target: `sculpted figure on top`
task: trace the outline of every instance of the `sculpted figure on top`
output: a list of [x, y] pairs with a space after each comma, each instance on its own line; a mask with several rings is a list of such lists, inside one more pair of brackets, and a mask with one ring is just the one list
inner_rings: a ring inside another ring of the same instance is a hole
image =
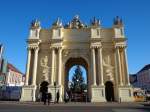
[[62, 22], [59, 17], [58, 19], [57, 17], [57, 20], [52, 24], [53, 28], [62, 28], [63, 27]]
[[114, 19], [114, 25], [123, 25], [122, 19], [120, 18], [118, 17], [120, 16], [116, 16]]
[[40, 21], [39, 21], [36, 19], [32, 21], [31, 24], [31, 29], [35, 29], [40, 27]]
[[95, 16], [92, 21], [91, 19], [91, 26], [94, 27], [99, 27], [100, 25], [100, 20], [95, 18]]
[[79, 15], [75, 15], [77, 16], [74, 16], [73, 20], [66, 25], [66, 28], [70, 28], [77, 29], [88, 27], [84, 24], [83, 24], [79, 18]]

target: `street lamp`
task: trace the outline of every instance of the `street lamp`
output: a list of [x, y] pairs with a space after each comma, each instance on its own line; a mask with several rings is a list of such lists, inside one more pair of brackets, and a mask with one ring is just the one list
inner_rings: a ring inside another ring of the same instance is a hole
[[84, 90], [85, 94], [85, 101], [87, 104], [87, 89]]
[[54, 103], [56, 103], [56, 81], [54, 82], [55, 92], [55, 99]]

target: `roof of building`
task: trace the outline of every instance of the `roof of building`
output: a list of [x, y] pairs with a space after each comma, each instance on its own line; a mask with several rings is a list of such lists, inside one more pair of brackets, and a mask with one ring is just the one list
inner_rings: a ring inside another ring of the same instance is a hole
[[148, 64], [144, 66], [138, 73], [142, 72], [146, 70], [149, 70], [150, 68], [150, 64]]
[[10, 69], [15, 72], [17, 72], [23, 75], [23, 73], [18, 70], [15, 66], [9, 63], [8, 63], [7, 67], [9, 68], [7, 69]]
[[129, 74], [129, 76], [136, 76], [138, 74]]

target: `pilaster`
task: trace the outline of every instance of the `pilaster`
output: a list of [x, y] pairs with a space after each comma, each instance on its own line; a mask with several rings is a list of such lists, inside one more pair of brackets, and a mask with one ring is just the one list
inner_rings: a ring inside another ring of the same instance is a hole
[[38, 54], [39, 48], [38, 47], [34, 49], [34, 60], [33, 71], [32, 84], [32, 85], [36, 85], [36, 81], [37, 71], [37, 66], [38, 58]]
[[119, 82], [120, 86], [123, 86], [122, 71], [121, 66], [121, 61], [119, 48], [117, 45], [116, 50], [116, 54], [118, 59], [117, 62], [118, 68]]
[[55, 84], [54, 83], [54, 72], [55, 68], [54, 70], [55, 57], [55, 49], [53, 48], [51, 48], [51, 55], [52, 53], [51, 60], [51, 79], [50, 77], [51, 81], [51, 85]]
[[96, 83], [96, 67], [95, 63], [96, 65], [95, 60], [95, 48], [93, 46], [91, 49], [91, 57], [92, 67], [90, 68], [92, 68], [91, 72], [92, 70], [93, 80], [93, 86], [94, 86], [98, 85]]
[[128, 63], [126, 51], [126, 47], [124, 47], [123, 52], [125, 63], [124, 61], [125, 65], [124, 63], [126, 74], [125, 73], [126, 82], [125, 82], [129, 87], [130, 85], [129, 77], [128, 68]]
[[100, 82], [100, 84], [99, 82], [100, 86], [103, 86], [104, 85], [103, 72], [103, 66], [102, 59], [103, 61], [102, 52], [102, 46], [101, 46], [99, 47], [98, 48], [98, 56], [99, 60], [98, 64], [99, 70], [100, 80], [99, 78]]
[[28, 56], [27, 61], [26, 72], [25, 85], [28, 85], [29, 77], [30, 66], [31, 58], [31, 50], [28, 46]]
[[62, 85], [61, 78], [62, 80], [62, 48], [59, 48], [58, 51], [58, 85]]

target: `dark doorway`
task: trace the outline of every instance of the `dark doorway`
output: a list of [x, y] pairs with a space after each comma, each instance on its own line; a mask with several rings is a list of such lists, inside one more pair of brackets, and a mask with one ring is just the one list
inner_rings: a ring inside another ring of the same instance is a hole
[[42, 96], [41, 100], [44, 101], [46, 100], [46, 96], [48, 91], [48, 87], [49, 83], [47, 81], [43, 81], [40, 85], [40, 91], [42, 95]]
[[105, 84], [105, 96], [107, 101], [109, 102], [114, 101], [114, 90], [113, 83], [111, 81], [107, 81]]

